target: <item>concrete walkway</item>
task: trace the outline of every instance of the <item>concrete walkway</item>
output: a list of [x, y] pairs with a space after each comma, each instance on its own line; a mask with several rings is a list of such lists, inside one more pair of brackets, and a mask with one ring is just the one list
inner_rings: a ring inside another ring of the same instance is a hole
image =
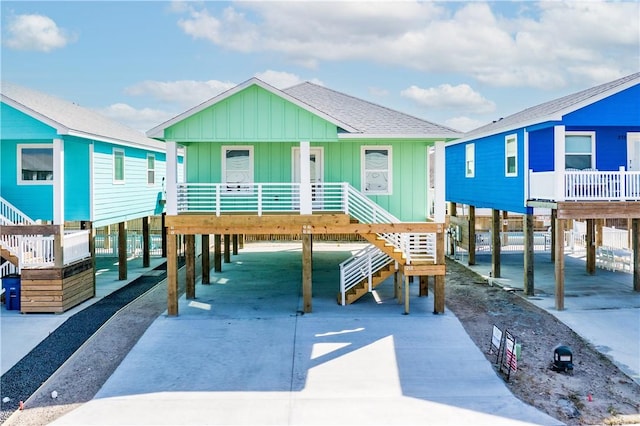
[[196, 300], [179, 299], [179, 317], [159, 316], [92, 400], [53, 423], [58, 425], [127, 424], [287, 425], [424, 424], [494, 425], [532, 424], [553, 425], [561, 423], [514, 397], [466, 333], [457, 318], [449, 310], [442, 315], [432, 315], [433, 299], [411, 295], [411, 315], [402, 315], [403, 308], [393, 297], [392, 279], [377, 290], [378, 304], [372, 296], [344, 308], [336, 303], [339, 281], [338, 263], [362, 246], [357, 244], [314, 244], [314, 276], [313, 313], [302, 315], [300, 290], [301, 268], [301, 245], [253, 243], [248, 245], [218, 274], [213, 274], [211, 285], [197, 283]]

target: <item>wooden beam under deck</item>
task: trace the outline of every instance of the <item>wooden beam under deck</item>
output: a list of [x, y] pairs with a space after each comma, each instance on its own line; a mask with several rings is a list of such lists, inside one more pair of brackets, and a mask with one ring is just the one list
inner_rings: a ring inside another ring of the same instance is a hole
[[557, 219], [593, 219], [616, 218], [640, 218], [640, 202], [616, 202], [612, 201], [610, 202], [605, 201], [601, 202], [557, 202]]

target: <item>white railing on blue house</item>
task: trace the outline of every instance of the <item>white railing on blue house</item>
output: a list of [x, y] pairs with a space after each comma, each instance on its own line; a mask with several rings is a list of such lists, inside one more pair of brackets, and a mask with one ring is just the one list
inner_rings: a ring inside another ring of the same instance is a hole
[[574, 170], [539, 172], [529, 171], [529, 183], [528, 200], [569, 201], [640, 201], [640, 171], [627, 171], [622, 167], [617, 171]]
[[[31, 268], [39, 268], [55, 266], [55, 243], [53, 235], [2, 235], [0, 238], [0, 244], [14, 256], [18, 259], [18, 269]], [[63, 260], [62, 265], [65, 266], [77, 261], [90, 257], [89, 243], [90, 233], [88, 230], [79, 230], [77, 231], [65, 231], [63, 238]]]
[[16, 225], [21, 224], [25, 224], [30, 225], [35, 223], [34, 221], [16, 207], [0, 196], [0, 224], [12, 224]]

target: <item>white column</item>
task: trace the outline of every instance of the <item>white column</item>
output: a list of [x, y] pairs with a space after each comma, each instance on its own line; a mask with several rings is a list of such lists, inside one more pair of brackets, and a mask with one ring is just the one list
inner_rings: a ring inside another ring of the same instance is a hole
[[564, 201], [564, 192], [565, 170], [565, 126], [554, 126], [554, 153], [555, 187], [555, 201]]
[[175, 141], [167, 141], [166, 144], [166, 215], [177, 215], [177, 170], [178, 166], [177, 149], [177, 145]]
[[446, 169], [445, 146], [445, 141], [435, 141], [435, 164], [431, 166], [435, 167], [434, 197], [435, 199], [434, 212], [434, 218], [436, 223], [444, 223], [446, 216], [446, 200], [445, 196], [446, 176], [445, 167]]
[[310, 141], [301, 141], [300, 144], [300, 214], [312, 214], [312, 194], [310, 172]]
[[54, 180], [53, 187], [53, 223], [56, 225], [64, 225], [64, 142], [62, 139], [53, 139], [53, 176]]

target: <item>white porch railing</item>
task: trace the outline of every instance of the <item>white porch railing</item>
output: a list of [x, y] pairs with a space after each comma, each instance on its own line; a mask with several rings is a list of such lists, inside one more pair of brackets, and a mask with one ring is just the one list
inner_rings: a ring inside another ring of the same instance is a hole
[[368, 279], [368, 292], [372, 291], [372, 275], [376, 272], [395, 261], [386, 254], [372, 245], [368, 245], [351, 257], [340, 264], [340, 281], [341, 305], [346, 305], [346, 293], [365, 279]]
[[34, 224], [35, 222], [31, 219], [29, 217], [6, 200], [0, 196], [0, 224], [12, 224], [16, 225], [21, 224]]
[[[55, 265], [54, 240], [54, 236], [34, 235], [2, 235], [0, 238], [0, 244], [18, 259], [18, 269], [31, 268], [51, 267]], [[79, 260], [90, 257], [89, 242], [90, 235], [88, 230], [82, 230], [78, 231], [66, 231], [63, 237], [63, 265], [67, 265]]]
[[529, 200], [575, 201], [640, 201], [640, 171], [626, 171], [622, 168], [617, 171], [575, 170], [540, 172], [529, 171]]

